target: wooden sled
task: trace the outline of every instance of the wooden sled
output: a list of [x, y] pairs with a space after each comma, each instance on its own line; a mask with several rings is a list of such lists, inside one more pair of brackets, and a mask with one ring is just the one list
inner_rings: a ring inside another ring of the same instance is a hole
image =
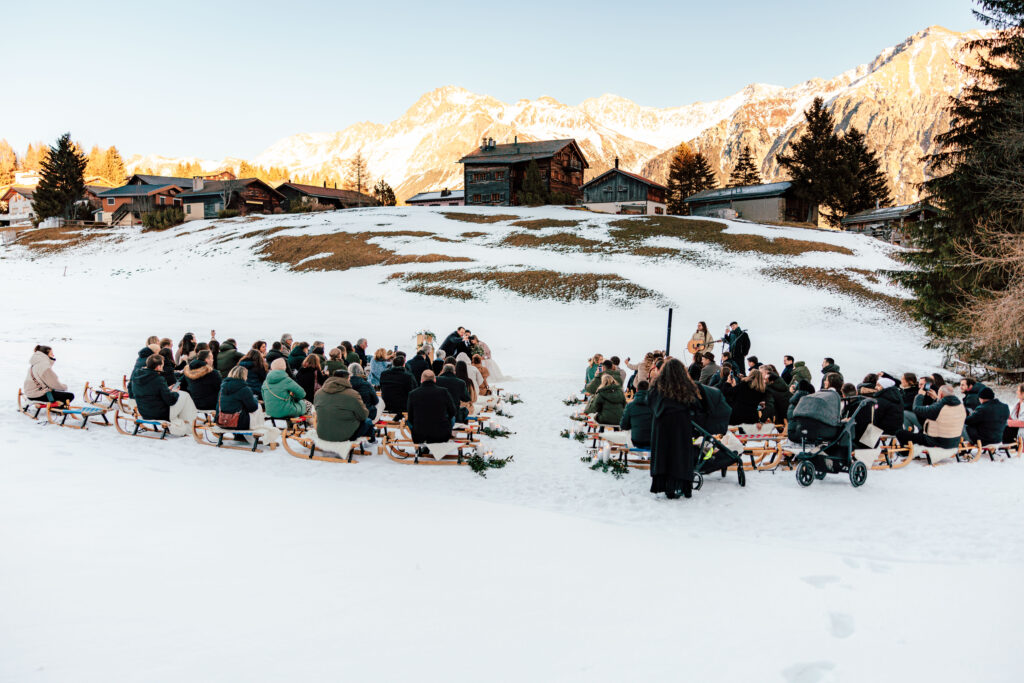
[[444, 446], [446, 444], [417, 444], [400, 440], [394, 440], [385, 444], [385, 453], [390, 460], [405, 464], [434, 465], [467, 465], [465, 459], [471, 452], [476, 453], [476, 444], [459, 443], [455, 452], [447, 454], [438, 460], [432, 454], [423, 452], [424, 448]]
[[126, 390], [107, 387], [103, 381], [98, 387], [93, 387], [87, 381], [83, 389], [83, 399], [86, 403], [108, 409], [118, 409], [124, 412], [130, 412], [134, 409], [131, 403]]
[[[193, 436], [196, 442], [202, 445], [232, 450], [236, 450], [254, 453], [264, 452], [263, 447], [268, 450], [274, 450], [279, 445], [275, 442], [262, 442], [265, 436], [256, 432], [260, 430], [234, 430], [221, 428], [214, 422], [213, 413], [208, 413], [204, 416], [197, 417], [193, 423]], [[241, 437], [251, 439], [251, 444], [239, 440], [234, 437]]]
[[282, 433], [282, 444], [286, 452], [297, 458], [327, 462], [353, 464], [359, 462], [354, 459], [354, 455], [371, 455], [366, 449], [366, 441], [362, 439], [350, 442], [347, 452], [343, 454], [334, 454], [319, 447], [317, 441], [309, 431], [304, 429]]
[[64, 404], [57, 402], [47, 402], [30, 399], [24, 395], [23, 390], [19, 388], [17, 398], [18, 412], [32, 419], [39, 420], [41, 415], [45, 416], [45, 412], [51, 407], [59, 407]]
[[144, 419], [135, 412], [123, 412], [116, 409], [114, 419], [114, 425], [116, 430], [123, 435], [160, 440], [170, 436], [170, 423], [162, 420], [152, 420]]
[[[23, 392], [19, 388], [18, 399], [19, 412], [32, 419], [40, 420], [43, 415], [49, 423], [59, 426], [77, 429], [87, 429], [90, 423], [102, 426], [112, 426], [106, 415], [109, 408], [91, 405], [78, 406], [70, 405], [60, 402], [35, 401], [24, 396]], [[103, 421], [94, 421], [97, 417]]]

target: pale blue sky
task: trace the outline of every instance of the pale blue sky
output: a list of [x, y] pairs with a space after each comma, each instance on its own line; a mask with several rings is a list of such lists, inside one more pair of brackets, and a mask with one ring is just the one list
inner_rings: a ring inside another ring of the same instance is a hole
[[52, 141], [66, 129], [85, 144], [118, 145], [123, 153], [158, 153], [173, 156], [254, 156], [279, 138], [299, 132], [334, 131], [361, 120], [386, 122], [399, 116], [423, 93], [448, 83], [507, 101], [548, 95], [572, 105], [610, 91], [645, 105], [664, 107], [724, 97], [755, 81], [789, 86], [813, 77], [830, 78], [932, 24], [962, 31], [977, 28], [969, 0], [863, 0], [855, 3], [815, 1], [654, 2], [646, 0], [475, 2], [313, 2], [309, 0], [228, 2], [56, 2], [22, 2], [5, 10], [1, 44], [8, 59], [0, 111], [0, 132], [20, 153], [30, 140]]

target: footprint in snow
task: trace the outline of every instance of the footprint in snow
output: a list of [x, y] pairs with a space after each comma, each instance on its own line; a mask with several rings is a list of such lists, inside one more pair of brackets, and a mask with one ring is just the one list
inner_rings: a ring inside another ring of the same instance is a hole
[[817, 588], [825, 588], [827, 585], [838, 582], [840, 580], [838, 576], [830, 575], [814, 575], [810, 576], [802, 577], [801, 580]]
[[835, 668], [835, 663], [830, 661], [818, 661], [814, 662], [804, 662], [795, 664], [788, 667], [782, 671], [783, 677], [790, 683], [824, 683], [827, 681], [836, 680], [832, 672]]
[[832, 612], [829, 616], [830, 618], [830, 631], [832, 636], [841, 639], [850, 637], [855, 632], [853, 616], [845, 613]]

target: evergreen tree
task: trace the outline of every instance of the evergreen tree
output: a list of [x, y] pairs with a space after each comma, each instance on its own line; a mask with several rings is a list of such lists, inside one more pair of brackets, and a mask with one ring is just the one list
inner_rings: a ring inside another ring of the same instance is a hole
[[103, 162], [103, 173], [101, 173], [106, 179], [118, 185], [122, 184], [125, 180], [127, 176], [126, 169], [122, 158], [116, 146], [111, 146], [105, 151]]
[[892, 200], [886, 176], [881, 169], [877, 155], [867, 147], [864, 135], [856, 127], [852, 127], [841, 137], [842, 172], [847, 176], [837, 188], [838, 193], [834, 202], [836, 215], [845, 216], [869, 209], [890, 204]]
[[0, 139], [0, 186], [13, 183], [13, 174], [17, 167], [17, 157], [13, 149], [5, 139]]
[[717, 189], [718, 185], [717, 178], [708, 160], [703, 153], [699, 152], [695, 154], [694, 163], [694, 179], [693, 183], [694, 193], [710, 189]]
[[27, 148], [21, 164], [21, 170], [30, 171], [40, 171], [47, 152], [47, 147], [44, 143], [40, 142], [34, 144], [30, 142]]
[[[809, 110], [805, 110], [806, 128], [803, 134], [789, 146], [789, 153], [779, 153], [776, 157], [780, 167], [788, 172], [795, 194], [800, 198], [822, 209], [828, 207], [839, 193], [839, 177], [843, 175], [840, 169], [841, 143], [835, 131], [835, 120], [831, 113], [827, 110], [821, 97], [815, 97]], [[823, 211], [827, 219], [834, 220], [834, 215]]]
[[[1000, 30], [965, 45], [978, 61], [975, 67], [961, 66], [971, 78], [960, 94], [950, 100], [951, 130], [937, 137], [941, 150], [927, 159], [933, 177], [924, 184], [926, 198], [944, 211], [937, 219], [904, 226], [917, 249], [905, 256], [918, 269], [895, 274], [897, 278], [914, 292], [913, 311], [932, 336], [970, 354], [974, 345], [964, 321], [973, 301], [990, 299], [1007, 290], [1011, 275], [1005, 267], [983, 267], [985, 259], [996, 255], [989, 234], [1016, 235], [1018, 245], [1024, 232], [1024, 149], [1019, 142], [1024, 136], [1024, 5], [1018, 0], [980, 0], [975, 15], [985, 24]], [[1009, 350], [1003, 354], [1006, 361], [1024, 364], [1024, 351], [1018, 339], [1006, 340]], [[973, 254], [971, 258], [962, 258], [965, 249]]]
[[373, 194], [379, 206], [395, 206], [397, 202], [395, 194], [390, 185], [382, 178], [374, 185]]
[[733, 187], [753, 185], [761, 184], [762, 180], [759, 172], [754, 162], [752, 153], [749, 145], [745, 145], [742, 149], [736, 164], [730, 176], [728, 186]]
[[544, 183], [540, 173], [539, 167], [535, 160], [531, 160], [528, 164], [524, 176], [523, 183], [518, 196], [518, 204], [528, 206], [537, 206], [547, 204], [549, 201], [548, 190]]
[[70, 138], [70, 133], [65, 133], [49, 151], [41, 165], [41, 180], [35, 191], [33, 199], [33, 207], [38, 219], [42, 220], [51, 217], [76, 218], [76, 209], [84, 193], [84, 172], [87, 162], [86, 157], [76, 149]]
[[668, 193], [666, 199], [668, 214], [686, 215], [690, 212], [688, 206], [683, 200], [699, 192], [717, 187], [717, 180], [708, 160], [702, 153], [696, 153], [685, 143], [681, 143], [675, 150], [670, 164], [667, 182]]

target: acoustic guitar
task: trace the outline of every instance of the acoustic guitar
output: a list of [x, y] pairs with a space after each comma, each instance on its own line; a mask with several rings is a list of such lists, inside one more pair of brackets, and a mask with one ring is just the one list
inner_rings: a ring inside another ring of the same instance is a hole
[[688, 352], [692, 355], [703, 352], [708, 349], [706, 344], [695, 339], [691, 339], [688, 343], [687, 348]]

